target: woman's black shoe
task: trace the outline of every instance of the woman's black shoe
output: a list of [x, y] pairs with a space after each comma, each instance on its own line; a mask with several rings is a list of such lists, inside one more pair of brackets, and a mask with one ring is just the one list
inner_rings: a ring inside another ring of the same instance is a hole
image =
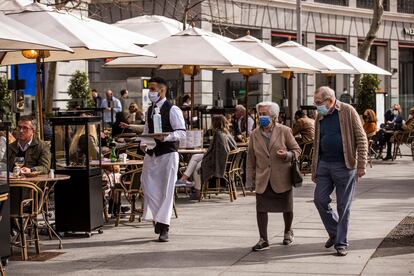
[[381, 160], [385, 161], [393, 159], [392, 158], [392, 156], [388, 156], [388, 155]]

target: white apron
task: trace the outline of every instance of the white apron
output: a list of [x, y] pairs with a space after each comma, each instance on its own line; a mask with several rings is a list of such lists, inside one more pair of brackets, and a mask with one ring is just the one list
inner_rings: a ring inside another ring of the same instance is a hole
[[158, 222], [169, 225], [173, 209], [173, 205], [175, 184], [177, 177], [179, 160], [179, 156], [177, 152], [172, 152], [157, 157], [154, 155], [151, 156], [147, 154], [145, 155], [142, 175], [141, 179], [144, 191], [144, 208], [143, 219], [145, 220]]

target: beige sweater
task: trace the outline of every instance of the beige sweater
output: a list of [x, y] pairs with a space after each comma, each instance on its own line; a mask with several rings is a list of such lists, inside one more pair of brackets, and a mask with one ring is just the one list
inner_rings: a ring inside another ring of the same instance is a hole
[[[347, 169], [365, 169], [367, 162], [368, 145], [366, 135], [359, 116], [356, 110], [351, 105], [340, 102], [337, 99], [335, 106], [339, 113], [339, 118], [343, 148], [345, 162]], [[319, 154], [320, 130], [320, 121], [324, 118], [318, 113], [315, 124], [315, 132], [314, 147], [312, 167], [312, 176], [316, 175]]]

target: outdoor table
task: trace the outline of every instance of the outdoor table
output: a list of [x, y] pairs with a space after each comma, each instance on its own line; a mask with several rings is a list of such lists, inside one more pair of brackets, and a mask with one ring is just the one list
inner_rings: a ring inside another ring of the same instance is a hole
[[142, 160], [137, 160], [133, 159], [135, 160], [126, 160], [125, 162], [121, 161], [112, 162], [110, 161], [104, 161], [102, 160], [100, 164], [99, 161], [100, 160], [94, 160], [90, 161], [90, 165], [93, 166], [97, 166], [101, 165], [102, 167], [109, 166], [114, 166], [118, 165], [120, 166], [139, 165], [143, 165], [144, 161]]
[[62, 181], [70, 179], [70, 175], [59, 174], [55, 174], [53, 178], [46, 174], [42, 174], [34, 177], [21, 177], [17, 178], [13, 177], [10, 177], [10, 183], [16, 183], [20, 181], [25, 181], [33, 183], [37, 186], [42, 190], [43, 194], [42, 198], [43, 204], [41, 211], [46, 227], [49, 232], [49, 237], [52, 238], [52, 233], [59, 241], [59, 249], [63, 249], [62, 241], [60, 237], [53, 228], [50, 224], [48, 214], [49, 206], [48, 208], [49, 200], [49, 196], [55, 185], [58, 181]]
[[195, 148], [191, 149], [178, 149], [178, 153], [183, 154], [198, 154], [207, 152], [207, 149], [205, 148]]

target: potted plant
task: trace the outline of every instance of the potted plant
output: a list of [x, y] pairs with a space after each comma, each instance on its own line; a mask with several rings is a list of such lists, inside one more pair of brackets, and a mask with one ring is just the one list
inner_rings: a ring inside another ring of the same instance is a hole
[[93, 107], [93, 100], [90, 91], [89, 82], [87, 74], [78, 70], [76, 70], [69, 82], [68, 93], [72, 100], [68, 102], [68, 109], [78, 108]]

